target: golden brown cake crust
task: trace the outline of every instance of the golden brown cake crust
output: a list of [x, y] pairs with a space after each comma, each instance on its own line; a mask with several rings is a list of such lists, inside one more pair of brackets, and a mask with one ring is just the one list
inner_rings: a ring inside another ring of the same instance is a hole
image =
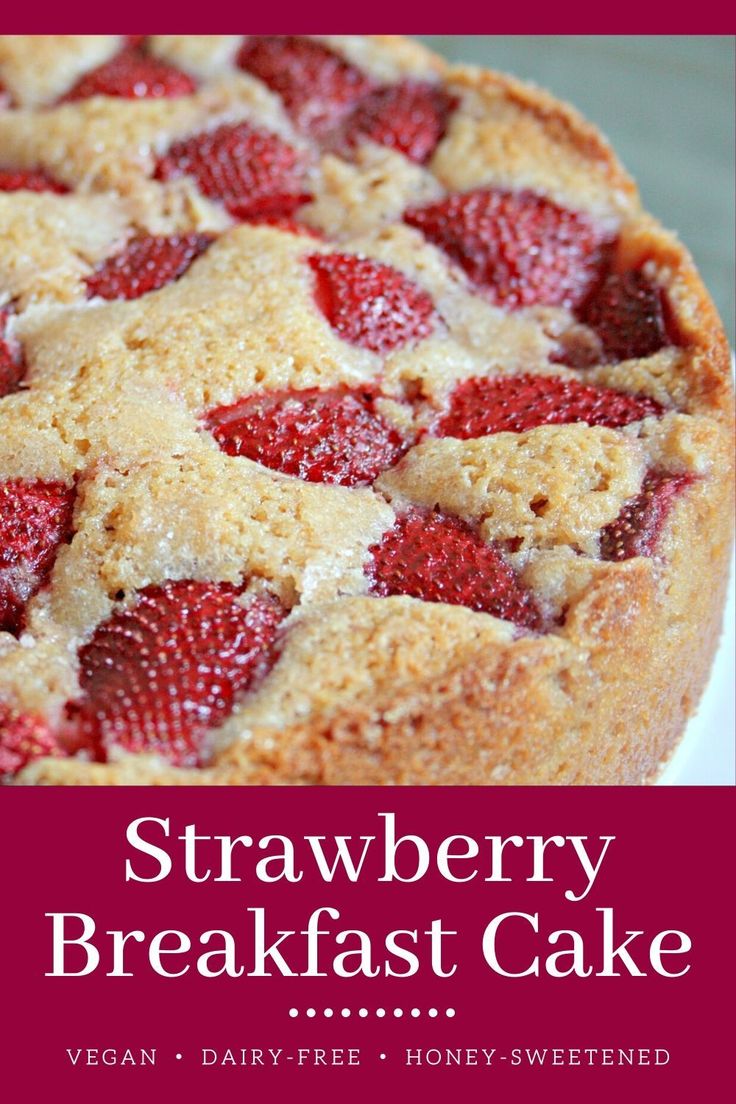
[[[0, 300], [14, 303], [14, 327], [31, 366], [29, 387], [0, 404], [0, 478], [79, 480], [74, 542], [58, 556], [50, 587], [31, 601], [28, 640], [0, 639], [0, 700], [54, 718], [79, 689], [75, 650], [114, 608], [115, 596], [170, 577], [233, 581], [252, 572], [294, 608], [282, 656], [263, 684], [241, 701], [217, 733], [212, 761], [202, 769], [175, 769], [156, 757], [124, 755], [105, 764], [47, 757], [29, 764], [15, 779], [20, 784], [640, 784], [654, 779], [674, 749], [707, 681], [720, 630], [732, 538], [734, 422], [729, 349], [718, 315], [684, 246], [641, 209], [635, 187], [602, 136], [573, 109], [529, 85], [472, 67], [451, 67], [401, 36], [328, 36], [326, 43], [380, 79], [440, 79], [462, 104], [426, 168], [370, 145], [349, 162], [323, 155], [303, 219], [330, 238], [310, 251], [347, 250], [391, 263], [430, 292], [447, 325], [417, 347], [389, 355], [381, 367], [387, 395], [412, 386], [437, 403], [455, 382], [487, 370], [489, 346], [495, 372], [550, 372], [544, 364], [559, 312], [504, 315], [469, 294], [432, 247], [399, 221], [404, 208], [481, 185], [530, 189], [616, 227], [620, 269], [646, 266], [667, 293], [680, 335], [679, 348], [589, 370], [590, 381], [653, 397], [674, 411], [618, 430], [557, 426], [464, 441], [436, 438], [417, 446], [371, 488], [356, 490], [300, 482], [223, 453], [197, 428], [203, 411], [259, 388], [328, 386], [369, 381], [378, 371], [374, 354], [345, 344], [316, 313], [299, 260], [305, 241], [270, 227], [239, 226], [185, 184], [150, 181], [151, 157], [171, 140], [222, 119], [257, 118], [298, 146], [301, 141], [274, 95], [250, 76], [225, 70], [238, 42], [235, 36], [157, 36], [153, 49], [203, 79], [193, 97], [135, 103], [98, 99], [41, 111], [76, 75], [119, 49], [115, 36], [90, 36], [87, 62], [62, 38], [49, 47], [43, 80], [31, 81], [26, 59], [38, 46], [6, 36], [0, 43], [0, 78], [20, 107], [0, 115], [0, 157], [22, 168], [43, 167], [76, 190], [68, 196], [0, 195]], [[491, 615], [404, 598], [367, 597], [362, 564], [402, 503], [435, 504], [461, 516], [483, 517], [487, 540], [518, 538], [513, 565], [561, 625], [545, 635], [525, 636]], [[83, 279], [114, 246], [141, 229], [155, 234], [205, 230], [221, 236], [179, 281], [130, 303], [86, 304]], [[671, 512], [656, 555], [613, 564], [596, 558], [597, 540], [654, 465], [695, 477]], [[537, 519], [514, 488], [543, 475], [548, 512]], [[593, 495], [599, 472], [606, 471], [606, 495]]]

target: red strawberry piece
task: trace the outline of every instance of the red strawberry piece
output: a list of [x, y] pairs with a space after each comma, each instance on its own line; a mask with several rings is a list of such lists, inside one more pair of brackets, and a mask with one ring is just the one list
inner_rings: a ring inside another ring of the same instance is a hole
[[69, 189], [63, 184], [55, 180], [42, 169], [37, 168], [29, 170], [24, 169], [4, 168], [0, 167], [0, 192], [13, 192], [23, 190], [38, 192], [51, 192], [59, 194], [67, 193]]
[[308, 481], [351, 486], [371, 484], [382, 471], [394, 465], [409, 446], [400, 433], [383, 418], [376, 408], [377, 395], [369, 390], [340, 388], [321, 390], [315, 388], [301, 391], [273, 391], [250, 396], [233, 405], [213, 410], [207, 416], [206, 423], [223, 451], [233, 456], [245, 456], [270, 468]]
[[45, 719], [33, 714], [16, 712], [4, 703], [0, 703], [0, 779], [6, 779], [14, 775], [35, 759], [47, 756], [56, 756], [61, 753]]
[[599, 340], [595, 334], [585, 327], [580, 325], [573, 325], [558, 336], [555, 347], [550, 353], [549, 359], [551, 363], [564, 365], [578, 371], [585, 370], [603, 362], [602, 348]]
[[419, 164], [425, 164], [431, 157], [446, 131], [449, 114], [457, 107], [458, 100], [439, 86], [419, 82], [406, 81], [376, 90], [358, 103], [346, 122], [346, 139], [349, 146], [368, 140], [395, 149]]
[[203, 762], [207, 730], [219, 725], [232, 711], [237, 696], [266, 674], [277, 657], [276, 634], [285, 612], [275, 596], [258, 596], [242, 605], [242, 585], [182, 580], [144, 588], [131, 608], [117, 611], [96, 629], [90, 641], [79, 651], [81, 697], [68, 705], [67, 713], [78, 729], [80, 739], [91, 745], [97, 758], [105, 760], [113, 750], [159, 755], [177, 766], [192, 766]]
[[512, 309], [540, 304], [572, 308], [580, 304], [600, 278], [610, 255], [611, 239], [584, 214], [564, 208], [541, 196], [529, 191], [514, 192], [489, 188], [451, 195], [437, 203], [407, 211], [404, 216], [405, 222], [419, 230], [463, 269], [473, 283], [485, 292], [493, 303]]
[[237, 57], [237, 65], [263, 82], [273, 91], [280, 95], [291, 118], [300, 129], [319, 137], [338, 123], [358, 100], [372, 90], [373, 82], [368, 76], [324, 45], [305, 36], [271, 36], [248, 36]]
[[8, 320], [11, 312], [9, 308], [0, 308], [0, 398], [16, 390], [25, 372], [25, 365], [21, 346], [19, 342], [8, 334]]
[[591, 425], [616, 428], [647, 417], [660, 415], [663, 411], [661, 405], [648, 396], [630, 394], [603, 387], [587, 385], [574, 378], [526, 374], [516, 376], [478, 377], [460, 383], [452, 393], [449, 408], [433, 429], [433, 436], [469, 439], [504, 431], [521, 432], [543, 425], [559, 425], [583, 421]]
[[342, 339], [376, 353], [386, 354], [411, 342], [419, 341], [429, 336], [439, 320], [430, 296], [409, 279], [391, 266], [358, 255], [333, 253], [311, 255], [307, 259], [316, 276], [315, 299], [319, 308]]
[[191, 175], [204, 195], [223, 202], [233, 217], [245, 220], [268, 217], [287, 218], [312, 197], [304, 190], [303, 177], [305, 167], [301, 155], [275, 134], [241, 123], [236, 125], [224, 124], [213, 130], [203, 132], [173, 144], [157, 163], [155, 174], [156, 179], [167, 181], [183, 175]]
[[637, 556], [650, 556], [654, 554], [659, 537], [677, 495], [693, 482], [693, 476], [686, 474], [671, 474], [649, 471], [644, 479], [640, 493], [625, 504], [618, 518], [602, 530], [600, 546], [601, 558], [607, 561], [622, 561]]
[[0, 485], [0, 629], [17, 635], [23, 629], [25, 603], [46, 583], [53, 567], [60, 544], [71, 539], [74, 491], [59, 482], [31, 482], [11, 481]]
[[326, 240], [325, 235], [320, 231], [296, 219], [269, 215], [257, 216], [241, 220], [253, 225], [266, 225], [290, 233], [307, 236], [320, 241]]
[[0, 110], [6, 109], [12, 107], [12, 99], [10, 94], [2, 83], [0, 81]]
[[476, 611], [489, 613], [528, 629], [541, 629], [542, 617], [533, 597], [520, 583], [514, 571], [496, 547], [483, 541], [475, 529], [461, 519], [436, 511], [427, 513], [414, 509], [401, 516], [379, 543], [371, 548], [372, 559], [366, 567], [372, 592], [378, 596], [407, 595], [427, 601], [465, 606]]
[[640, 271], [630, 271], [622, 274], [610, 273], [583, 306], [580, 318], [596, 332], [602, 343], [605, 362], [611, 362], [650, 356], [666, 345], [673, 343], [668, 332], [664, 292]]
[[142, 235], [132, 239], [120, 252], [104, 260], [86, 280], [88, 297], [99, 296], [108, 300], [137, 298], [150, 291], [156, 290], [176, 280], [186, 272], [195, 259], [209, 247], [213, 239], [209, 234], [189, 234], [180, 236], [162, 237]]
[[131, 99], [154, 98], [173, 98], [191, 94], [196, 91], [196, 83], [190, 76], [161, 59], [148, 54], [137, 44], [128, 44], [113, 58], [81, 76], [67, 93], [60, 99], [60, 103], [79, 101], [94, 96], [106, 96]]

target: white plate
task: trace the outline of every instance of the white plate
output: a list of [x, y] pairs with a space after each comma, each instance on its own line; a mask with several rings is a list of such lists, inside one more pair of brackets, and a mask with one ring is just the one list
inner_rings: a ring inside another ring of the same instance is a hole
[[734, 674], [736, 667], [736, 630], [735, 571], [733, 565], [721, 641], [715, 660], [710, 680], [697, 711], [688, 724], [683, 740], [659, 781], [660, 785], [734, 785], [736, 781], [736, 688]]

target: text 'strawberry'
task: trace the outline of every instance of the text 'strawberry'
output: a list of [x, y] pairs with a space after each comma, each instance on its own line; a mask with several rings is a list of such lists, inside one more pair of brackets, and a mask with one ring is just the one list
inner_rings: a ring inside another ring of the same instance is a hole
[[343, 340], [379, 354], [386, 354], [411, 342], [417, 342], [429, 336], [437, 325], [438, 317], [431, 298], [424, 290], [392, 266], [359, 255], [334, 253], [310, 255], [307, 259], [316, 277], [315, 296], [316, 303], [333, 328]]
[[222, 202], [234, 218], [248, 220], [259, 218], [288, 218], [311, 197], [305, 190], [303, 180], [305, 168], [302, 156], [277, 135], [244, 123], [225, 124], [174, 143], [158, 161], [155, 170], [155, 178], [165, 182], [184, 175], [191, 176], [205, 196]]
[[95, 630], [91, 640], [79, 650], [81, 698], [67, 706], [68, 717], [78, 730], [79, 738], [103, 761], [116, 751], [155, 754], [178, 766], [195, 766], [206, 756], [205, 740], [207, 731], [223, 722], [232, 711], [237, 697], [269, 671], [277, 656], [276, 634], [286, 612], [274, 596], [256, 596], [243, 605], [243, 588], [227, 583], [178, 580], [140, 590], [132, 607], [117, 611]]
[[323, 44], [307, 36], [268, 35], [264, 36], [248, 36], [238, 54], [237, 63], [241, 68], [260, 80], [280, 96], [289, 115], [299, 129], [318, 138], [336, 126], [358, 100], [370, 92], [374, 85], [369, 77]]
[[7, 308], [0, 308], [0, 399], [16, 390], [25, 373], [25, 364], [22, 349], [20, 342], [8, 333], [8, 324], [11, 311]]
[[464, 270], [471, 282], [484, 292], [494, 304], [514, 310], [538, 304], [573, 308], [582, 303], [607, 266], [612, 244], [610, 237], [585, 214], [564, 208], [533, 192], [485, 188], [449, 196], [428, 206], [408, 210], [403, 217], [409, 225], [420, 230], [429, 241], [441, 249]]
[[0, 485], [0, 629], [18, 635], [24, 626], [25, 604], [48, 580], [60, 545], [71, 538], [74, 491], [59, 482], [40, 482], [9, 481]]
[[176, 280], [186, 272], [195, 259], [201, 255], [213, 241], [212, 236], [203, 234], [189, 234], [168, 237], [141, 235], [129, 241], [120, 252], [104, 260], [86, 280], [88, 297], [98, 296], [107, 300], [126, 299], [135, 299], [148, 292], [156, 290]]
[[439, 85], [412, 81], [405, 81], [398, 84], [377, 89], [360, 101], [346, 121], [345, 130], [347, 145], [352, 146], [367, 140], [396, 150], [418, 164], [427, 164], [446, 131], [449, 117], [459, 102]]
[[601, 558], [607, 561], [623, 561], [636, 556], [653, 556], [657, 543], [677, 494], [693, 483], [693, 476], [686, 474], [673, 474], [651, 471], [645, 477], [640, 493], [625, 504], [617, 519], [602, 530], [600, 545]]
[[30, 191], [37, 192], [50, 192], [63, 195], [69, 191], [67, 186], [55, 180], [44, 170], [39, 168], [29, 169], [23, 169], [8, 167], [0, 167], [0, 192]]
[[[145, 52], [140, 41], [129, 42], [119, 53], [106, 62], [81, 76], [59, 102], [63, 103], [79, 101], [96, 95], [130, 99], [157, 98], [173, 98], [191, 94], [196, 91], [196, 83], [191, 77], [174, 66]], [[142, 36], [130, 36], [137, 40]]]
[[436, 511], [428, 513], [411, 509], [396, 520], [395, 526], [384, 534], [381, 542], [370, 548], [371, 558], [366, 567], [372, 592], [378, 596], [406, 595], [427, 601], [465, 606], [475, 611], [488, 613], [527, 629], [538, 630], [542, 628], [542, 618], [532, 594], [523, 587], [513, 570], [496, 547], [483, 541], [475, 528], [459, 518]]
[[351, 486], [371, 484], [381, 472], [394, 465], [409, 447], [402, 435], [382, 417], [376, 408], [377, 395], [369, 390], [341, 388], [321, 390], [315, 388], [301, 391], [273, 391], [250, 396], [233, 405], [210, 411], [205, 422], [223, 451], [231, 455], [245, 456], [270, 468], [308, 481]]
[[47, 722], [41, 717], [34, 714], [17, 712], [4, 703], [0, 702], [0, 779], [12, 777], [34, 760], [46, 756], [56, 756], [60, 754], [57, 742], [50, 730]]
[[650, 416], [660, 416], [664, 409], [652, 398], [585, 384], [574, 378], [525, 374], [515, 376], [479, 377], [460, 382], [452, 393], [448, 410], [432, 429], [433, 436], [469, 439], [504, 431], [522, 432], [544, 425], [559, 425], [586, 421], [589, 425], [617, 428]]
[[606, 362], [616, 362], [631, 358], [648, 357], [668, 344], [672, 344], [666, 323], [664, 291], [639, 271], [630, 271], [622, 274], [610, 273], [583, 306], [580, 315], [581, 320], [596, 332], [602, 344], [603, 358]]

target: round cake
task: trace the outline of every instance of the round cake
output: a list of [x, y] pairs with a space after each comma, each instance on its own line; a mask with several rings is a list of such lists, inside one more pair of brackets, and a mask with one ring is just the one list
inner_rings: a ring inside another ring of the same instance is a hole
[[398, 36], [4, 36], [0, 52], [0, 775], [20, 784], [639, 784], [654, 780], [671, 753], [704, 687], [720, 631], [731, 539], [733, 424], [728, 346], [718, 316], [685, 248], [641, 208], [635, 187], [600, 134], [570, 107], [518, 81], [476, 68], [453, 67]]

